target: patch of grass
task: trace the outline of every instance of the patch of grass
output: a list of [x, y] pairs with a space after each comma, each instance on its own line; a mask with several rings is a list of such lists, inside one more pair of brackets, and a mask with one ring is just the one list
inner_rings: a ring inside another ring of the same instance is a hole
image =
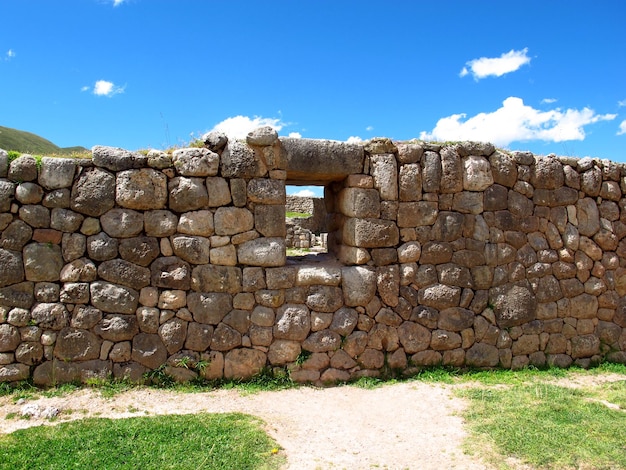
[[583, 389], [563, 387], [544, 382], [517, 383], [509, 381], [509, 387], [486, 387], [482, 386], [459, 390], [457, 394], [470, 400], [471, 404], [464, 416], [473, 435], [467, 447], [473, 451], [490, 453], [487, 449], [493, 448], [499, 455], [492, 455], [492, 459], [502, 465], [502, 455], [516, 458], [531, 465], [543, 468], [626, 468], [626, 415], [623, 411], [610, 409], [604, 404], [590, 398], [598, 395], [613, 399], [616, 394], [624, 396], [624, 384], [609, 384]]
[[295, 212], [291, 211], [287, 211], [286, 213], [286, 217], [289, 218], [308, 218], [312, 216], [313, 215], [309, 213]]
[[274, 451], [278, 446], [262, 429], [260, 419], [237, 413], [146, 417], [136, 417], [117, 420], [94, 418], [60, 424], [53, 427], [35, 427], [18, 431], [0, 438], [0, 460], [2, 468], [33, 468], [60, 469], [74, 468], [115, 469], [141, 468], [146, 470], [167, 468], [176, 469], [278, 469], [285, 459]]

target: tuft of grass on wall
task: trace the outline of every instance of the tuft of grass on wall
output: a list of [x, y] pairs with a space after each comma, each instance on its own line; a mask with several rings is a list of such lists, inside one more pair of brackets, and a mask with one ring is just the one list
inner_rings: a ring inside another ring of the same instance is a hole
[[262, 429], [260, 419], [238, 413], [222, 414], [172, 415], [167, 416], [141, 417], [114, 420], [99, 418], [93, 418], [64, 423], [54, 426], [33, 427], [0, 437], [0, 469], [26, 469], [43, 468], [51, 470], [64, 470], [71, 468], [108, 469], [209, 469], [213, 470], [248, 469], [278, 469], [284, 462], [284, 458], [279, 452], [279, 447]]

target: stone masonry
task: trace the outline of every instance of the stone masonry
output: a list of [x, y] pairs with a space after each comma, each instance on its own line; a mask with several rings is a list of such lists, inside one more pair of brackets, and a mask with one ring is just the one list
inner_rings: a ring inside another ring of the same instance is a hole
[[[205, 136], [205, 148], [179, 149], [170, 154], [152, 150], [146, 155], [108, 147], [94, 146], [92, 160], [20, 157], [10, 162], [7, 153], [0, 150], [0, 381], [32, 380], [40, 385], [110, 377], [142, 380], [146, 372], [162, 367], [177, 380], [248, 378], [268, 367], [287, 370], [295, 381], [321, 384], [395, 372], [410, 374], [424, 367], [442, 364], [460, 367], [588, 366], [603, 360], [626, 362], [626, 166], [606, 160], [533, 155], [526, 152], [503, 152], [486, 143], [466, 142], [448, 145], [375, 139], [362, 144], [283, 138], [267, 127], [253, 131], [243, 143], [213, 132]], [[285, 254], [285, 184], [325, 185], [329, 254], [309, 259], [288, 259]]]

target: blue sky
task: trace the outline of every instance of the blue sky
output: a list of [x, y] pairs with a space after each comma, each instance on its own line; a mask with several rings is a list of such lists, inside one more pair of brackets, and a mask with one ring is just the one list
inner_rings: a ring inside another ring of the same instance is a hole
[[179, 146], [215, 127], [240, 137], [257, 125], [273, 125], [283, 135], [355, 141], [380, 136], [401, 140], [416, 138], [432, 140], [488, 140], [506, 149], [574, 156], [592, 156], [626, 163], [626, 2], [621, 0], [433, 1], [301, 0], [255, 1], [167, 0], [0, 0], [0, 125], [34, 132], [61, 146], [109, 145], [132, 149]]

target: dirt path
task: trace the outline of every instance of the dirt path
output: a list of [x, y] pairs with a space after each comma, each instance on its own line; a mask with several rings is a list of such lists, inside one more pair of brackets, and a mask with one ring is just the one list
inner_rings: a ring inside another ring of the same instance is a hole
[[[459, 412], [466, 404], [461, 400], [453, 397], [451, 388], [443, 385], [412, 382], [385, 386], [370, 390], [354, 387], [342, 387], [319, 389], [305, 387], [274, 392], [262, 392], [242, 396], [237, 390], [218, 390], [213, 392], [184, 394], [152, 389], [138, 389], [120, 394], [111, 399], [102, 398], [98, 392], [87, 389], [59, 397], [28, 400], [26, 404], [36, 404], [42, 410], [53, 406], [62, 411], [59, 421], [95, 416], [108, 417], [124, 417], [173, 413], [177, 414], [207, 412], [244, 412], [264, 419], [269, 434], [278, 441], [288, 459], [288, 468], [301, 470], [312, 469], [484, 469], [489, 467], [462, 452], [461, 445], [466, 435]], [[0, 402], [0, 432], [5, 433], [33, 425], [50, 424], [48, 420], [41, 418], [26, 419], [4, 419], [8, 413], [20, 413], [25, 403], [14, 404], [9, 397], [1, 397]]]

